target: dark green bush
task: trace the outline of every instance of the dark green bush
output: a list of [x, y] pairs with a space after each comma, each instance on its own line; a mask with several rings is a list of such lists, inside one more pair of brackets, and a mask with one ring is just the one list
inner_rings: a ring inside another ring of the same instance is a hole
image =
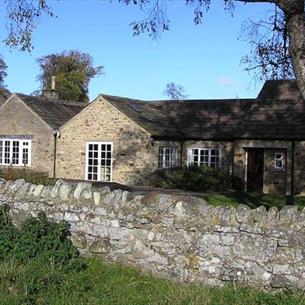
[[36, 172], [32, 171], [25, 167], [21, 169], [16, 169], [10, 166], [11, 167], [4, 168], [0, 168], [0, 178], [3, 178], [7, 180], [14, 180], [23, 179], [27, 182], [29, 182], [35, 184], [51, 185], [55, 183], [55, 180], [51, 178], [48, 178], [48, 174], [43, 172]]
[[4, 205], [0, 207], [0, 260], [2, 260], [10, 256], [14, 248], [15, 242], [18, 238], [19, 233], [18, 231], [13, 225], [9, 216], [9, 210], [8, 206]]
[[222, 191], [230, 189], [242, 189], [243, 185], [242, 181], [237, 177], [231, 175], [226, 171], [222, 169], [216, 169], [205, 166], [200, 167], [190, 167], [167, 169], [158, 170], [153, 173], [147, 180], [147, 184], [154, 187], [171, 188], [200, 192], [211, 191]]
[[53, 223], [49, 222], [44, 214], [40, 213], [37, 218], [30, 218], [25, 222], [20, 230], [16, 229], [10, 221], [8, 208], [5, 206], [0, 206], [0, 261], [10, 256], [13, 257], [17, 261], [23, 263], [36, 258], [49, 260], [57, 266], [61, 265], [65, 268], [71, 268], [74, 270], [78, 270], [84, 267], [83, 261], [79, 256], [79, 254], [76, 248], [68, 237], [70, 236], [69, 225], [65, 222]]

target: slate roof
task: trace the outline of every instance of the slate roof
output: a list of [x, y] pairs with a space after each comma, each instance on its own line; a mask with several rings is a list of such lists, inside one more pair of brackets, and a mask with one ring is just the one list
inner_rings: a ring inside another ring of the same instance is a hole
[[197, 100], [175, 101], [143, 101], [106, 95], [102, 95], [105, 99], [131, 119], [150, 133], [154, 138], [191, 139], [210, 139], [215, 138], [228, 139], [234, 137], [238, 131], [239, 127], [239, 123], [243, 116], [252, 105], [255, 99], [217, 100]]
[[83, 103], [67, 101], [63, 100], [55, 100], [42, 96], [32, 96], [21, 94], [16, 94], [19, 98], [39, 116], [51, 127], [55, 130], [64, 124], [72, 118], [88, 105], [87, 103]]
[[301, 139], [305, 139], [305, 104], [297, 87], [296, 81], [292, 80], [288, 81], [278, 80], [280, 81], [267, 81], [263, 87], [258, 97], [248, 111], [244, 121], [243, 128], [244, 130], [242, 136], [245, 138], [257, 138], [286, 140]]
[[143, 101], [107, 95], [102, 95], [106, 100], [131, 119], [146, 130], [155, 138], [190, 140], [222, 140], [245, 139], [274, 139], [282, 140], [305, 139], [305, 106], [296, 85], [296, 81], [267, 81], [256, 99], [240, 99], [206, 100], [164, 101]]
[[269, 80], [264, 83], [263, 87], [258, 95], [257, 99], [264, 99], [283, 100], [287, 100], [300, 99], [301, 95], [299, 89], [298, 89], [296, 80]]

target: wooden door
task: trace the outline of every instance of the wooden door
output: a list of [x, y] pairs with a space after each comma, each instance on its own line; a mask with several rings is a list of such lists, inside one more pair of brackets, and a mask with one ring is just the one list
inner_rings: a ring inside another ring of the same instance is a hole
[[251, 148], [247, 149], [247, 191], [255, 191], [262, 192], [263, 190], [263, 185], [264, 163], [264, 149], [258, 148]]

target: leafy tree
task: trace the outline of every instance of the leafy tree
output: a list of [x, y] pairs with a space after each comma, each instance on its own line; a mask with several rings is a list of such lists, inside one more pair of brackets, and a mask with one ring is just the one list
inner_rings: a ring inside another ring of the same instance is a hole
[[268, 79], [285, 79], [294, 78], [294, 73], [291, 58], [289, 51], [289, 39], [287, 33], [285, 19], [282, 11], [275, 7], [272, 15], [267, 18], [262, 18], [256, 21], [250, 19], [244, 22], [242, 26], [242, 33], [240, 38], [246, 41], [250, 44], [250, 54], [246, 54], [241, 61], [244, 64], [246, 71], [253, 73], [255, 79], [261, 80]]
[[[248, 65], [248, 70], [260, 71], [257, 73], [262, 73], [263, 78], [270, 77], [291, 76], [294, 74], [298, 82], [299, 87], [303, 97], [305, 100], [305, 37], [304, 0], [223, 0], [225, 9], [233, 13], [235, 3], [266, 3], [273, 4], [276, 8], [273, 16], [269, 21], [270, 28], [269, 35], [265, 36], [260, 31], [256, 31], [255, 26], [251, 28], [252, 33], [249, 38], [254, 37], [253, 44], [252, 53], [244, 58], [243, 62]], [[47, 4], [51, 0], [41, 0], [37, 1], [27, 0], [7, 0], [2, 2], [7, 4], [8, 26], [9, 33], [6, 43], [11, 46], [16, 46], [20, 45], [22, 50], [27, 50], [31, 49], [31, 35], [36, 25], [37, 19], [43, 14], [47, 14], [53, 17], [53, 12]], [[135, 36], [144, 32], [154, 36], [161, 31], [168, 31], [170, 22], [166, 12], [166, 2], [170, 0], [117, 0], [128, 5], [132, 4], [148, 12], [147, 18], [132, 23], [132, 28]], [[187, 5], [193, 5], [194, 9], [194, 24], [201, 24], [205, 12], [210, 8], [211, 0], [184, 0]], [[277, 69], [282, 69], [285, 73], [274, 74]], [[258, 22], [255, 24], [264, 26], [263, 22]], [[290, 72], [290, 67], [291, 67], [294, 73]], [[259, 36], [251, 36], [253, 33]]]
[[1, 6], [6, 6], [7, 18], [6, 26], [8, 33], [7, 37], [4, 41], [8, 46], [13, 47], [20, 47], [20, 50], [25, 51], [31, 51], [33, 47], [32, 42], [32, 34], [36, 27], [39, 19], [42, 15], [47, 15], [53, 17], [54, 15], [51, 8], [47, 4], [48, 0], [40, 0], [36, 1], [28, 0], [6, 0], [1, 2]]
[[3, 87], [4, 85], [4, 80], [7, 75], [6, 70], [7, 70], [7, 66], [3, 59], [1, 55], [0, 56], [0, 87]]
[[41, 69], [41, 72], [38, 76], [38, 80], [40, 81], [42, 89], [50, 89], [52, 76], [56, 76], [56, 89], [59, 93], [59, 97], [62, 99], [79, 101], [80, 102], [86, 102], [89, 100], [88, 95], [88, 86], [91, 79], [103, 73], [103, 66], [93, 67], [92, 57], [88, 54], [75, 50], [71, 50], [49, 55], [37, 59]]
[[[305, 27], [304, 0], [224, 0], [224, 8], [233, 14], [236, 3], [268, 3], [274, 5], [274, 12], [268, 20], [262, 19], [255, 22], [251, 19], [243, 25], [244, 38], [249, 42], [252, 48], [250, 54], [246, 55], [242, 58], [242, 63], [246, 64], [246, 70], [253, 72], [259, 79], [280, 78], [290, 78], [295, 76], [298, 82], [299, 87], [303, 97], [305, 100]], [[165, 31], [169, 30], [170, 21], [167, 17], [166, 10], [166, 6], [162, 5], [167, 0], [151, 0], [137, 1], [123, 0], [127, 4], [134, 4], [149, 10], [148, 17], [142, 20], [132, 23], [133, 30], [135, 35], [145, 32], [152, 36], [161, 31]], [[202, 22], [205, 12], [210, 9], [211, 0], [185, 0], [187, 5], [194, 5], [194, 23], [198, 25]]]
[[167, 84], [165, 89], [163, 92], [164, 95], [168, 97], [172, 100], [183, 100], [187, 98], [188, 96], [185, 92], [185, 90], [183, 86], [175, 84], [175, 83], [172, 82]]

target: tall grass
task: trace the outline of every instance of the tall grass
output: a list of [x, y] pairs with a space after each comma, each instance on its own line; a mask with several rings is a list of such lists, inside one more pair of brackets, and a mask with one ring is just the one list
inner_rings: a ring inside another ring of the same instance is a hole
[[185, 285], [159, 279], [149, 275], [145, 275], [135, 268], [129, 268], [116, 264], [105, 263], [98, 259], [86, 259], [87, 269], [77, 272], [67, 271], [55, 266], [50, 262], [38, 260], [32, 261], [26, 264], [19, 264], [13, 260], [8, 260], [0, 264], [0, 305], [29, 304], [76, 305], [80, 304], [93, 305], [99, 304], [108, 305], [147, 305], [151, 304], [162, 305], [185, 305], [189, 304], [200, 305], [298, 305], [305, 304], [304, 294], [300, 292], [283, 293], [275, 295], [250, 288], [228, 286], [221, 288], [213, 288], [200, 285]]

